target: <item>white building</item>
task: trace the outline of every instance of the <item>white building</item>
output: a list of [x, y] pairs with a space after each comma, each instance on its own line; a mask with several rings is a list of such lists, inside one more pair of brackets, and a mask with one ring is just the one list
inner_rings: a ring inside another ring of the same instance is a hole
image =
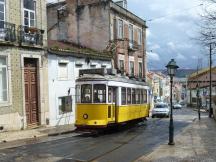
[[65, 50], [61, 49], [57, 49], [51, 48], [48, 54], [48, 74], [49, 96], [49, 110], [50, 114], [49, 119], [49, 124], [52, 126], [60, 125], [71, 124], [75, 122], [75, 81], [79, 75], [79, 69], [99, 68], [103, 67], [104, 68], [112, 68], [111, 58], [107, 55], [105, 56], [100, 54], [96, 55], [91, 55], [83, 53], [77, 53], [69, 52]]

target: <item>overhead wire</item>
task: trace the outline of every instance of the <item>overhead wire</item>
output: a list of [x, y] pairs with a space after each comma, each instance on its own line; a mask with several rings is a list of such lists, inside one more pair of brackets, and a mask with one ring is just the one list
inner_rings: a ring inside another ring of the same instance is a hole
[[183, 9], [176, 12], [170, 13], [169, 14], [154, 18], [146, 20], [148, 21], [146, 22], [152, 22], [156, 20], [164, 18], [175, 15], [178, 13], [185, 11], [187, 11], [198, 7], [203, 6], [202, 2], [201, 4], [188, 8]]

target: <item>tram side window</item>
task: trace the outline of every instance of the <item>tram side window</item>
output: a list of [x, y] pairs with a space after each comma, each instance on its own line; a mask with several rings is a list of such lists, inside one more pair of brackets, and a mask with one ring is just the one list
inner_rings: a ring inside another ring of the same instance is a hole
[[126, 88], [122, 88], [121, 91], [121, 95], [122, 105], [126, 105]]
[[106, 103], [106, 85], [100, 84], [95, 84], [94, 87], [94, 103]]
[[147, 90], [144, 90], [144, 103], [147, 103]]
[[132, 89], [132, 104], [136, 104], [136, 94], [135, 89]]
[[108, 102], [111, 103], [112, 101], [112, 88], [110, 86], [108, 89]]
[[79, 103], [81, 102], [81, 96], [80, 85], [77, 85], [76, 88], [76, 102]]
[[127, 103], [128, 105], [131, 104], [131, 88], [127, 88]]
[[143, 104], [144, 102], [144, 90], [143, 89], [139, 92], [141, 92], [140, 96], [141, 100], [140, 98], [140, 103]]
[[92, 85], [88, 84], [85, 84], [81, 86], [81, 102], [84, 103], [91, 103], [92, 101]]
[[140, 104], [140, 90], [138, 89], [136, 89], [136, 104]]

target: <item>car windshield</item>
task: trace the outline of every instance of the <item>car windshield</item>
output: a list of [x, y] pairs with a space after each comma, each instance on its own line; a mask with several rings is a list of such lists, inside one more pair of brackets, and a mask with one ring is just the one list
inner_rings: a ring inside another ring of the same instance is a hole
[[154, 108], [165, 108], [169, 107], [165, 104], [159, 104], [154, 106], [156, 107]]

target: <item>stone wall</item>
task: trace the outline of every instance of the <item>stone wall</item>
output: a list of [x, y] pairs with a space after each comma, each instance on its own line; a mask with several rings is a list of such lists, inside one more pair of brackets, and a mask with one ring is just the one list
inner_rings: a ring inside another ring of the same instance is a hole
[[[26, 127], [25, 107], [24, 100], [25, 96], [24, 81], [24, 68], [23, 61], [25, 57], [34, 58], [38, 58], [41, 66], [38, 67], [39, 77], [41, 89], [39, 90], [40, 94], [39, 99], [40, 111], [39, 109], [40, 115], [40, 124], [45, 124], [45, 120], [48, 112], [48, 102], [47, 69], [46, 60], [47, 60], [44, 49], [47, 45], [47, 37], [46, 32], [47, 34], [46, 11], [46, 1], [42, 0], [36, 0], [36, 28], [41, 29], [45, 31], [43, 35], [43, 46], [41, 49], [32, 47], [28, 48], [19, 46], [18, 40], [12, 44], [13, 46], [9, 45], [0, 43], [0, 56], [7, 56], [8, 67], [7, 65], [8, 71], [8, 93], [9, 97], [8, 102], [4, 104], [0, 103], [0, 126], [5, 130], [13, 130], [22, 129]], [[23, 1], [13, 0], [7, 0], [5, 5], [6, 13], [6, 22], [12, 23], [16, 25], [16, 37], [18, 34], [17, 32], [20, 25], [23, 25]]]

